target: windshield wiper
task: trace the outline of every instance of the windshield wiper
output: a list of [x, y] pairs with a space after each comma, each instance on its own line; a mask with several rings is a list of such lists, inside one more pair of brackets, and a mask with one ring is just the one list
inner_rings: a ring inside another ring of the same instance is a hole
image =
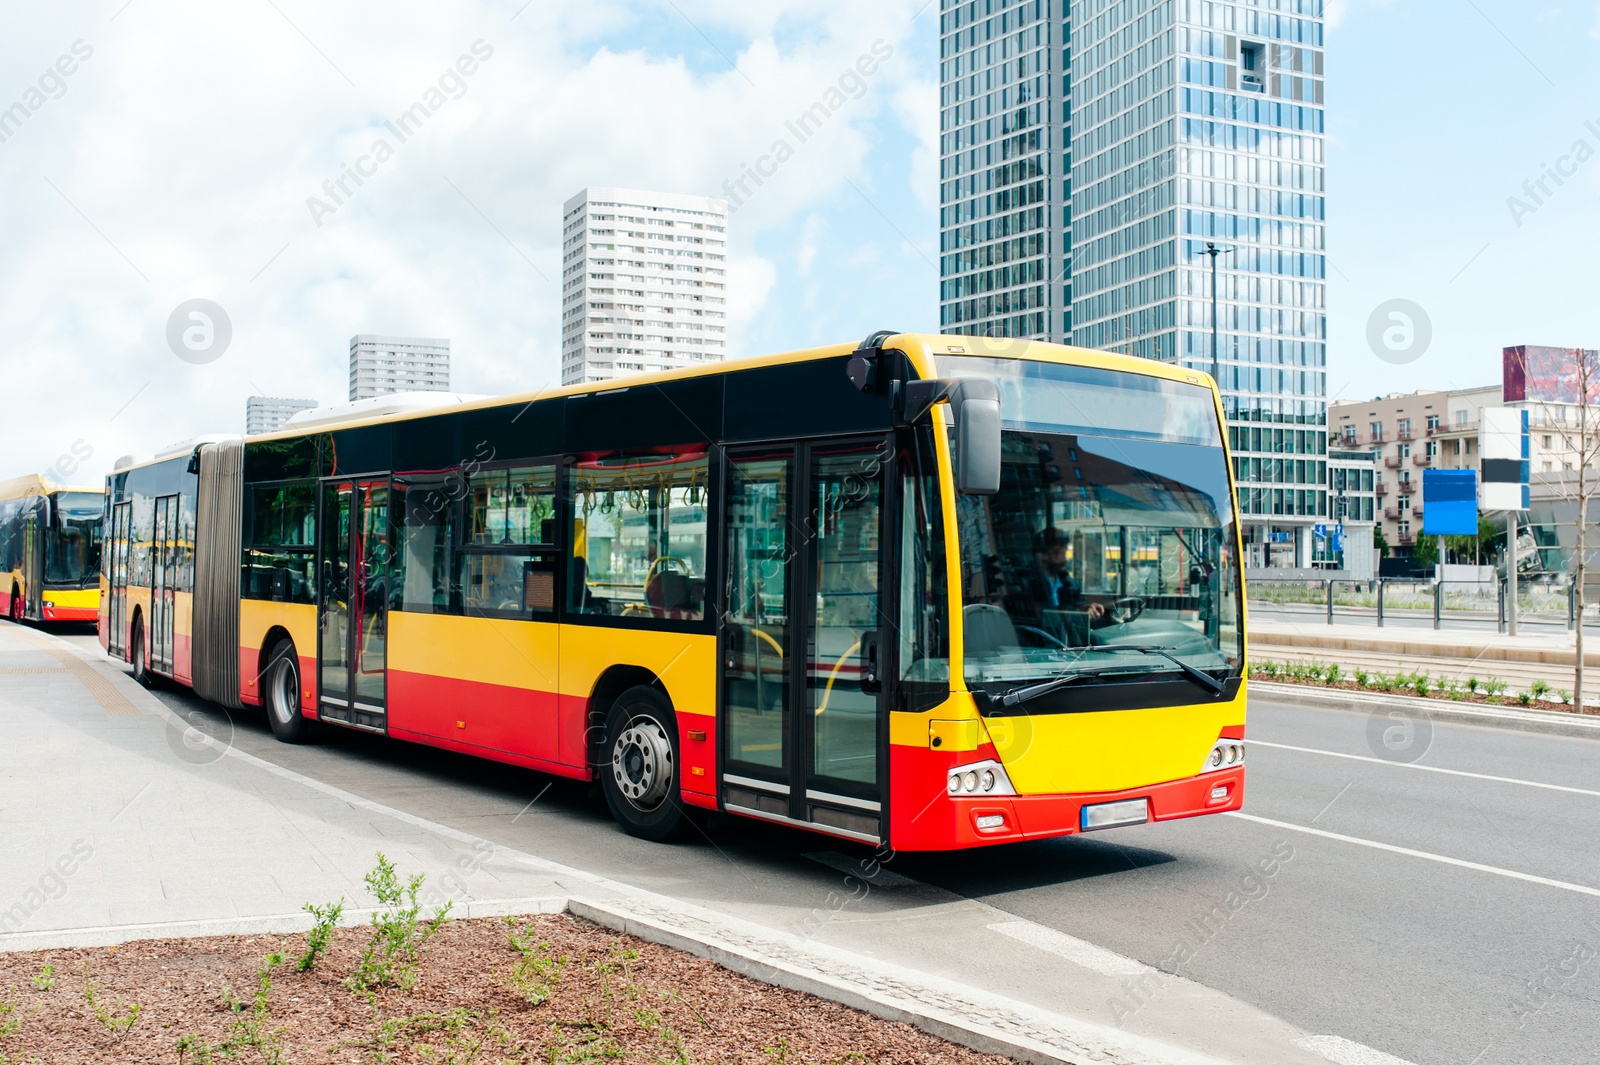
[[998, 705], [1006, 707], [1016, 706], [1065, 687], [1083, 678], [1134, 671], [1126, 664], [1121, 664], [1076, 670], [1053, 679], [1031, 685], [1010, 689], [994, 699]]
[[[1013, 707], [1066, 687], [1080, 679], [1128, 671], [1128, 665], [1108, 665], [1091, 669], [1081, 669], [1037, 684], [1011, 689], [996, 698], [995, 702], [1004, 707]], [[1185, 677], [1204, 689], [1215, 698], [1224, 692], [1224, 685], [1208, 674], [1172, 654], [1170, 647], [1161, 645], [1117, 644], [1084, 648], [1080, 650], [1105, 653], [1130, 651], [1162, 657], [1176, 665]]]

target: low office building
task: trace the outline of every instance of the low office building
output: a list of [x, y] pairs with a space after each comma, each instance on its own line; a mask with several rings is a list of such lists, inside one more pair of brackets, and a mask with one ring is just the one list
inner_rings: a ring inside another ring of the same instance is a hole
[[316, 407], [317, 400], [266, 396], [251, 396], [246, 399], [246, 435], [255, 435], [279, 431], [294, 413]]

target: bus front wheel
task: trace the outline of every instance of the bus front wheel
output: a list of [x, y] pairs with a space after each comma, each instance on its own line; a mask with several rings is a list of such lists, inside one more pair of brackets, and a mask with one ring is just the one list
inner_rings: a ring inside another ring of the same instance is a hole
[[149, 668], [146, 653], [144, 627], [141, 617], [136, 616], [133, 622], [130, 644], [130, 658], [132, 665], [133, 679], [140, 685], [148, 689], [153, 685], [153, 678]]
[[268, 664], [263, 673], [266, 710], [272, 732], [279, 741], [287, 743], [301, 743], [310, 738], [312, 723], [302, 715], [300, 699], [300, 673], [297, 655], [292, 641], [282, 640], [274, 647], [268, 659]]
[[654, 841], [665, 841], [682, 835], [690, 828], [694, 811], [685, 808], [681, 800], [677, 722], [670, 703], [659, 690], [646, 686], [637, 686], [622, 693], [608, 712], [603, 757], [598, 768], [606, 801], [614, 818], [628, 834]]

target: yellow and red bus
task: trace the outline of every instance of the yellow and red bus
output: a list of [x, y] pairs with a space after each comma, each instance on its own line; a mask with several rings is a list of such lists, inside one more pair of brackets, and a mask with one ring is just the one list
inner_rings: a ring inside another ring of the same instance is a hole
[[1239, 529], [1218, 394], [1209, 377], [1179, 367], [1068, 347], [970, 337], [879, 333], [863, 342], [424, 410], [316, 416], [279, 434], [206, 442], [112, 472], [102, 642], [144, 679], [165, 675], [228, 707], [261, 706], [278, 738], [297, 743], [330, 726], [365, 730], [599, 784], [625, 830], [650, 839], [676, 835], [706, 811], [723, 811], [905, 851], [960, 848], [1231, 810], [1242, 805], [1246, 673]]
[[105, 499], [103, 487], [74, 487], [58, 484], [43, 475], [29, 475], [0, 482], [0, 594], [4, 594], [4, 615], [14, 621], [94, 621], [98, 617], [101, 538]]

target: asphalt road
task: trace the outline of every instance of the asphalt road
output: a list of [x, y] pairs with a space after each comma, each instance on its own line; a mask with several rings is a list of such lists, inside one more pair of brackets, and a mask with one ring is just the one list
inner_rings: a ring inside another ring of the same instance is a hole
[[[1250, 899], [1177, 969], [1183, 975], [1313, 1031], [1334, 1033], [1419, 1065], [1528, 1065], [1600, 1061], [1593, 1032], [1600, 996], [1600, 743], [1443, 723], [1417, 729], [1402, 762], [1374, 756], [1391, 753], [1376, 736], [1394, 723], [1354, 713], [1252, 702], [1246, 816], [1213, 817], [956, 854], [899, 856], [889, 868], [913, 881], [975, 900], [1157, 967], [1171, 968], [1175, 944], [1195, 940], [1194, 922], [1233, 892]], [[818, 851], [856, 855], [849, 844], [746, 821], [716, 819], [704, 842], [663, 847], [633, 840], [611, 826], [602, 802], [582, 786], [442, 752], [342, 730], [303, 748], [277, 745], [257, 714], [226, 715], [186, 691], [162, 690], [166, 703], [247, 752], [389, 805], [549, 858], [682, 899], [789, 905], [814, 896], [819, 906], [839, 878], [813, 857]], [[1274, 855], [1281, 860], [1271, 878], [1250, 878], [1253, 866]], [[937, 929], [920, 918], [904, 925], [909, 936]], [[899, 905], [887, 891], [874, 904]]]

